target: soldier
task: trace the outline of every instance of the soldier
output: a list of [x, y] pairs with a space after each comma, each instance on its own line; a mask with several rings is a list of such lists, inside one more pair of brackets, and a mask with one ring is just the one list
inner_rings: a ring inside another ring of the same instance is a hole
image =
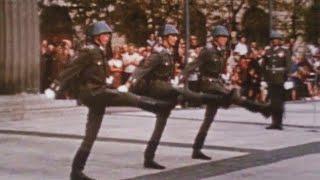
[[[212, 95], [196, 93], [182, 87], [173, 86], [170, 82], [170, 80], [174, 74], [175, 65], [173, 57], [173, 47], [176, 43], [179, 32], [173, 25], [168, 24], [164, 26], [163, 35], [163, 43], [160, 52], [154, 52], [146, 59], [144, 64], [136, 69], [132, 76], [126, 84], [117, 88], [121, 91], [126, 91], [129, 87], [132, 92], [139, 94], [143, 94], [150, 97], [167, 101], [172, 103], [172, 108], [176, 105], [179, 94], [182, 95], [186, 100], [199, 102], [207, 104], [208, 103], [223, 105], [227, 106], [230, 101], [231, 94], [222, 95]], [[154, 161], [155, 153], [166, 124], [168, 118], [172, 109], [170, 109], [157, 114], [155, 128], [146, 148], [145, 153], [144, 166], [145, 168], [164, 169], [165, 167]]]
[[72, 170], [70, 176], [71, 180], [89, 180], [93, 178], [87, 176], [82, 172], [100, 128], [106, 106], [134, 106], [156, 113], [164, 111], [164, 109], [168, 109], [170, 104], [168, 103], [150, 98], [135, 95], [131, 93], [124, 93], [110, 88], [112, 83], [106, 85], [106, 81], [110, 81], [106, 78], [109, 74], [105, 60], [107, 56], [105, 48], [110, 41], [112, 30], [109, 25], [102, 21], [92, 24], [90, 33], [92, 42], [86, 48], [82, 49], [71, 65], [63, 71], [46, 92], [45, 92], [47, 96], [52, 98], [56, 95], [67, 89], [74, 88], [75, 84], [79, 85], [75, 88], [79, 90], [78, 96], [82, 103], [88, 107], [89, 111], [86, 127], [85, 136], [74, 158], [72, 165]]
[[275, 31], [271, 31], [270, 37], [271, 41], [271, 47], [268, 48], [264, 56], [263, 70], [264, 78], [268, 85], [268, 89], [269, 97], [271, 101], [272, 111], [272, 124], [265, 129], [272, 129], [281, 130], [283, 129], [282, 124], [282, 120], [284, 111], [285, 93], [284, 84], [287, 79], [287, 74], [289, 73], [291, 65], [291, 61], [290, 54], [288, 50], [281, 46], [281, 42], [282, 36], [281, 34]]
[[[226, 45], [228, 40], [229, 34], [228, 30], [224, 26], [218, 25], [213, 29], [212, 34], [213, 37], [212, 46], [203, 48], [197, 60], [187, 65], [182, 74], [185, 77], [197, 68], [199, 68], [200, 76], [201, 76], [200, 83], [200, 90], [205, 93], [225, 95], [232, 91], [225, 87], [221, 78], [221, 75], [224, 71], [226, 63], [227, 58], [226, 53]], [[195, 139], [193, 147], [192, 159], [200, 159], [209, 160], [212, 158], [208, 156], [201, 152], [206, 136], [211, 124], [213, 121], [218, 109], [220, 106], [216, 104], [207, 104], [204, 120]], [[266, 117], [270, 116], [269, 106], [265, 104], [256, 103], [245, 98], [240, 96], [239, 90], [232, 90], [238, 93], [233, 93], [232, 102], [233, 103], [240, 106], [245, 108], [253, 112], [259, 112]]]

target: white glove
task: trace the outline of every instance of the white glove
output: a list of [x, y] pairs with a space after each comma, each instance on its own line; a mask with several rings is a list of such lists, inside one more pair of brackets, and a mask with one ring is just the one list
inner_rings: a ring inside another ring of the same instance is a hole
[[56, 95], [56, 93], [51, 89], [49, 88], [44, 91], [45, 96], [49, 99], [55, 99]]
[[128, 87], [124, 85], [119, 86], [117, 89], [119, 92], [128, 92]]
[[291, 81], [286, 81], [283, 86], [284, 86], [284, 89], [287, 90], [292, 89], [294, 87], [294, 83]]
[[106, 84], [111, 85], [113, 83], [114, 77], [112, 76], [110, 76], [105, 79]]
[[178, 86], [179, 82], [179, 79], [177, 78], [173, 78], [175, 79], [171, 79], [171, 81], [170, 81], [173, 86]]
[[266, 88], [268, 87], [268, 85], [265, 81], [261, 81], [260, 84], [261, 87]]

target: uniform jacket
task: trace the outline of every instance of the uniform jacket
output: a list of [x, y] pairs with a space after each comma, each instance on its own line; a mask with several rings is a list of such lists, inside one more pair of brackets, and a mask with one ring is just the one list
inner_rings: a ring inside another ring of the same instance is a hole
[[187, 78], [191, 72], [192, 72], [198, 68], [199, 68], [200, 78], [200, 88], [202, 92], [209, 93], [227, 93], [228, 90], [225, 88], [221, 78], [220, 79], [220, 75], [224, 72], [226, 64], [227, 59], [226, 56], [226, 51], [216, 46], [211, 46], [213, 47], [207, 47], [203, 49], [202, 50], [199, 55], [197, 59], [193, 62], [187, 65], [182, 72], [183, 77]]
[[224, 71], [226, 63], [226, 52], [218, 47], [214, 46], [210, 47], [211, 48], [205, 47], [207, 48], [202, 49], [196, 61], [193, 62], [187, 65], [182, 72], [183, 75], [187, 77], [187, 76], [197, 68], [199, 68], [199, 70], [200, 76], [205, 77], [218, 78], [223, 71]]
[[104, 50], [96, 44], [91, 44], [84, 48], [79, 51], [78, 55], [76, 55], [74, 59], [70, 65], [63, 70], [50, 86], [52, 89], [58, 93], [69, 89], [76, 88], [80, 91], [86, 91], [91, 93], [101, 88], [106, 87], [105, 78], [109, 74], [108, 67], [106, 64], [106, 56]]
[[264, 78], [268, 83], [275, 84], [283, 84], [287, 79], [287, 75], [289, 72], [292, 64], [290, 54], [288, 50], [280, 46], [275, 46], [268, 49], [267, 48], [264, 58], [263, 65], [263, 70]]
[[166, 49], [163, 49], [159, 52], [153, 52], [144, 62], [144, 63], [137, 68], [130, 79], [133, 83], [143, 80], [148, 80], [146, 81], [155, 80], [164, 80], [168, 81], [170, 79], [174, 76], [175, 64], [173, 57], [170, 52]]

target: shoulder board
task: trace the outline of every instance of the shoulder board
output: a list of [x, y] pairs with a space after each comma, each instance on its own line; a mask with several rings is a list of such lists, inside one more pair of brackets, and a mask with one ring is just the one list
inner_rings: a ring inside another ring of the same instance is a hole
[[85, 45], [84, 49], [91, 50], [96, 48], [97, 47], [91, 44], [86, 46]]

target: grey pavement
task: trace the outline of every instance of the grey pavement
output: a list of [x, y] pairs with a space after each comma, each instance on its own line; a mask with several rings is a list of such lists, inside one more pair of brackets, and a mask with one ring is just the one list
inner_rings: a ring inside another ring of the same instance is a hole
[[[135, 108], [109, 108], [106, 113], [98, 139], [95, 144], [85, 169], [86, 173], [100, 180], [111, 179], [191, 179], [222, 180], [237, 179], [241, 180], [256, 179], [280, 180], [289, 179], [320, 179], [320, 102], [293, 102], [285, 104], [287, 108], [284, 131], [270, 131], [263, 129], [270, 123], [270, 119], [264, 119], [261, 115], [248, 112], [238, 107], [233, 107], [228, 110], [220, 109], [215, 122], [211, 128], [203, 151], [212, 157], [211, 161], [194, 160], [190, 158], [192, 144], [204, 114], [204, 109], [196, 109], [174, 110], [169, 119], [155, 159], [168, 167], [164, 171], [144, 169], [142, 166], [144, 149], [153, 129], [155, 119], [153, 114], [141, 111]], [[71, 161], [82, 139], [85, 127], [87, 108], [76, 106], [73, 100], [63, 100], [49, 101], [38, 95], [22, 95], [14, 98], [7, 96], [0, 97], [0, 179], [33, 180], [44, 180], [68, 179]]]

